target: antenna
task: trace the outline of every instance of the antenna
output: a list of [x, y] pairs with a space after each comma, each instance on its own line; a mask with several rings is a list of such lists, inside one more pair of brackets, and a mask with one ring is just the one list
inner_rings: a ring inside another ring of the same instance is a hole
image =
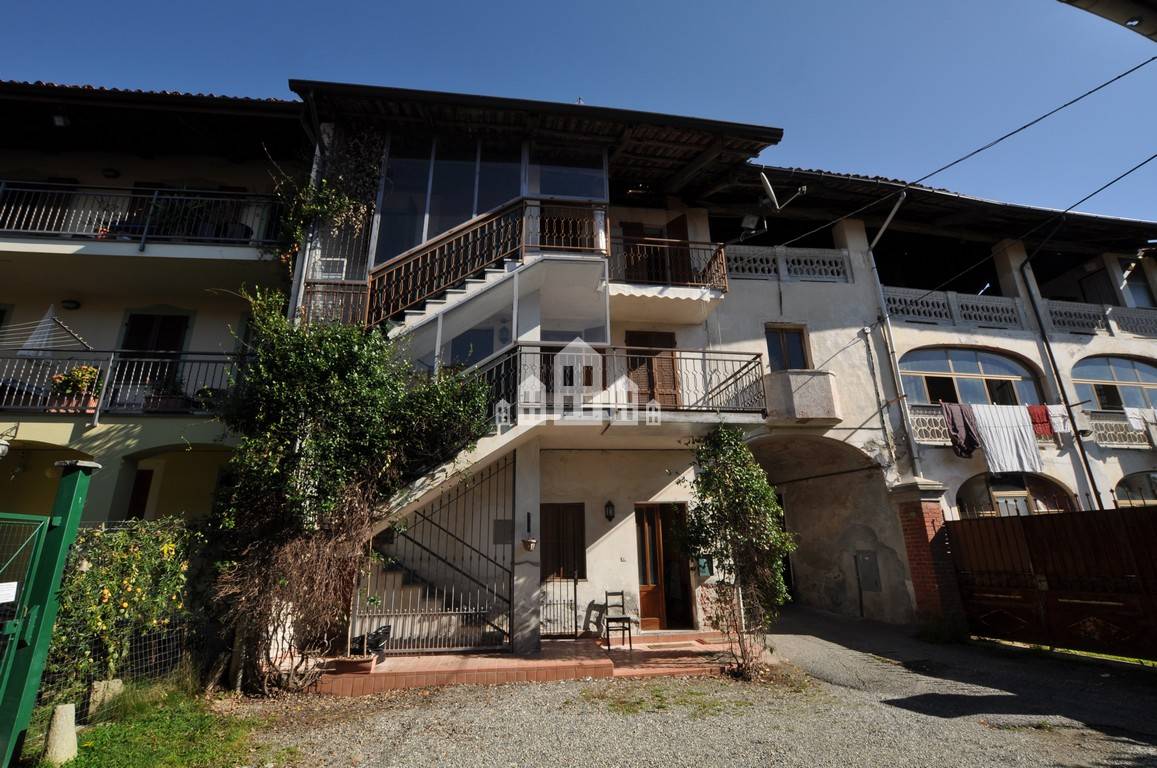
[[787, 199], [784, 203], [780, 204], [773, 188], [765, 173], [761, 172], [759, 175], [763, 187], [768, 196], [771, 203], [775, 210], [779, 212], [798, 197], [806, 194], [806, 186], [799, 187], [792, 196]]

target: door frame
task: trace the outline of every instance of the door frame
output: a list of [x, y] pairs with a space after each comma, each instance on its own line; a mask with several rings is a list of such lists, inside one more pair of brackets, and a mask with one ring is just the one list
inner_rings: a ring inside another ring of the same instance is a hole
[[[652, 557], [658, 562], [655, 570], [656, 584], [643, 584], [640, 578], [639, 587], [639, 609], [640, 629], [645, 630], [662, 630], [670, 628], [667, 613], [667, 586], [664, 573], [665, 549], [662, 516], [663, 508], [671, 506], [686, 508], [685, 502], [642, 502], [634, 504], [634, 512], [636, 519], [636, 531], [638, 537], [640, 514], [646, 527], [653, 521], [657, 522], [657, 531], [654, 538], [655, 548], [653, 552], [644, 542], [651, 540], [645, 536], [637, 542], [636, 556]], [[688, 603], [691, 628], [697, 625], [697, 613], [694, 601], [694, 587], [689, 557], [685, 565], [688, 572], [687, 592], [683, 597]], [[648, 594], [656, 590], [658, 594], [658, 616], [643, 616], [644, 594]], [[641, 560], [637, 563], [639, 572], [644, 572], [645, 565]]]

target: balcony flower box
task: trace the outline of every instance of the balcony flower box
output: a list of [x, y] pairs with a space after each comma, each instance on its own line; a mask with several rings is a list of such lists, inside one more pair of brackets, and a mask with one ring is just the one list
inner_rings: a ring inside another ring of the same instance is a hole
[[53, 395], [49, 397], [47, 412], [55, 414], [94, 414], [99, 401], [96, 395], [80, 393], [81, 394]]
[[86, 414], [94, 413], [98, 404], [101, 385], [101, 370], [95, 366], [82, 363], [52, 376], [47, 408], [49, 413]]

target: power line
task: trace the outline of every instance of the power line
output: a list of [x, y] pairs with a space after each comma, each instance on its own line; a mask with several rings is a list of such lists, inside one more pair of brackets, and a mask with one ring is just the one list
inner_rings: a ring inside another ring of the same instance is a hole
[[1053, 109], [965, 154], [911, 182], [905, 182], [901, 188], [843, 215], [784, 242], [778, 247], [785, 247], [865, 211], [900, 194], [908, 189], [925, 181], [997, 145], [1126, 77], [1157, 60], [1157, 56], [1153, 56], [1103, 82]]

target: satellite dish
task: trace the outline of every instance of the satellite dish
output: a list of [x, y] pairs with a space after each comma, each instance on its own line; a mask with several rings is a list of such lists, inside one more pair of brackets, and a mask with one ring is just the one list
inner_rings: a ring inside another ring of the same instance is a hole
[[802, 195], [806, 194], [806, 186], [799, 187], [793, 195], [787, 199], [784, 203], [780, 204], [776, 195], [775, 191], [765, 173], [761, 172], [759, 175], [763, 187], [772, 205], [777, 212], [780, 211], [797, 198]]

